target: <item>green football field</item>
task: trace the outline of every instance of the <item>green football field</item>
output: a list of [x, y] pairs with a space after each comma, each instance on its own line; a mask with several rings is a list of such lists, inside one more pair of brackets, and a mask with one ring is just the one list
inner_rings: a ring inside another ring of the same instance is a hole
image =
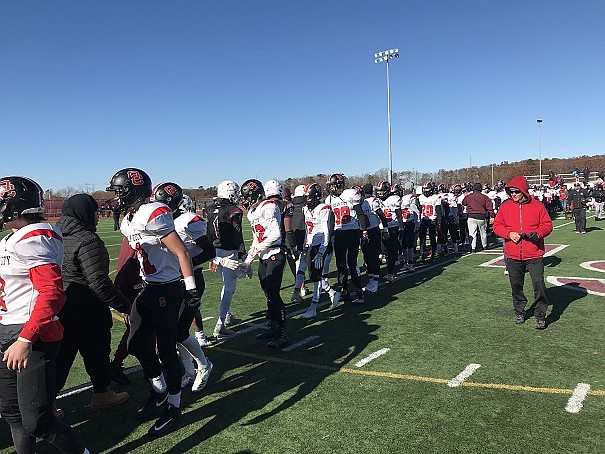
[[[135, 359], [129, 356], [126, 366], [133, 366], [131, 386], [112, 385], [115, 390], [127, 390], [131, 396], [126, 404], [96, 413], [90, 412], [91, 389], [73, 389], [89, 381], [80, 362], [75, 365], [66, 388], [69, 395], [58, 400], [58, 405], [66, 411], [66, 421], [75, 427], [92, 453], [182, 453], [186, 452], [241, 453], [605, 453], [605, 266], [590, 262], [605, 260], [605, 224], [589, 218], [587, 235], [576, 235], [570, 220], [556, 219], [554, 232], [546, 239], [550, 252], [545, 259], [549, 304], [548, 329], [535, 331], [533, 317], [521, 325], [514, 325], [509, 283], [500, 264], [497, 249], [470, 255], [450, 255], [418, 267], [414, 274], [405, 274], [393, 284], [382, 284], [376, 295], [366, 295], [365, 305], [343, 304], [332, 310], [324, 307], [312, 321], [299, 318], [311, 297], [302, 305], [288, 304], [290, 343], [300, 345], [287, 351], [269, 349], [254, 337], [262, 327], [266, 304], [257, 280], [239, 280], [231, 311], [245, 321], [234, 329], [243, 333], [204, 350], [215, 366], [207, 387], [198, 395], [184, 389], [182, 397], [183, 418], [180, 429], [160, 439], [151, 439], [145, 434], [151, 422], [139, 423], [133, 416], [147, 396], [148, 388]], [[202, 315], [207, 318], [206, 331], [211, 333], [216, 321], [221, 286], [217, 274], [204, 272], [207, 285], [202, 304]], [[117, 257], [121, 235], [112, 231], [113, 221], [104, 218], [98, 228], [113, 257]], [[0, 453], [12, 452], [8, 426], [0, 422]], [[292, 273], [285, 271], [282, 296], [289, 303], [293, 287]], [[124, 327], [116, 315], [113, 331], [114, 345], [118, 342]], [[38, 452], [56, 452], [46, 442], [38, 442]], [[532, 299], [531, 283], [526, 282], [526, 294]]]

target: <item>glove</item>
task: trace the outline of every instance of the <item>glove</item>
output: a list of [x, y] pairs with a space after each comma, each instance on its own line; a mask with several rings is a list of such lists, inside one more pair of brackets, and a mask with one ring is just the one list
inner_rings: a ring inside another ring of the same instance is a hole
[[369, 241], [369, 237], [367, 231], [364, 231], [361, 238], [361, 247], [364, 248], [368, 245]]
[[227, 257], [223, 257], [218, 259], [218, 264], [219, 264], [224, 267], [231, 270], [237, 270], [239, 265], [237, 260], [234, 260]]
[[243, 263], [238, 266], [238, 272], [237, 277], [241, 279], [245, 278], [250, 279], [252, 278], [252, 269], [250, 265], [246, 263]]
[[198, 290], [196, 288], [189, 290], [185, 290], [185, 292], [184, 299], [187, 306], [193, 308], [198, 308], [200, 305], [200, 296]]
[[527, 240], [532, 241], [536, 241], [540, 238], [537, 232], [533, 231], [535, 232], [525, 233], [521, 233], [521, 237]]
[[321, 270], [323, 266], [324, 253], [319, 253], [315, 256], [314, 261], [314, 267], [317, 269]]

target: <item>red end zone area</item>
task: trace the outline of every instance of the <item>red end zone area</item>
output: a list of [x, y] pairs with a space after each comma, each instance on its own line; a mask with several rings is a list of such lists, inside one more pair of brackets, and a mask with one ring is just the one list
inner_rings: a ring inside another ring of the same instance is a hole
[[[504, 256], [502, 254], [497, 257], [479, 265], [479, 266], [486, 267], [505, 268]], [[547, 257], [555, 254], [568, 246], [569, 245], [563, 244], [545, 244], [545, 252], [544, 256]]]

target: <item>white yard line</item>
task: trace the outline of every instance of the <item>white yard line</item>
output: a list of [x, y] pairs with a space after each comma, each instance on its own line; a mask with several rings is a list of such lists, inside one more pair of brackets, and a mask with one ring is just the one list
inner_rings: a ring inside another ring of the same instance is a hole
[[558, 252], [559, 252], [569, 246], [566, 244], [561, 244], [555, 248], [545, 253], [544, 256], [545, 257], [551, 256]]
[[362, 367], [373, 360], [383, 355], [384, 355], [390, 351], [390, 348], [383, 348], [373, 353], [367, 357], [355, 363], [355, 367], [361, 368]]
[[579, 383], [574, 390], [566, 406], [565, 410], [570, 413], [579, 413], [583, 406], [583, 402], [587, 395], [590, 389], [590, 385], [583, 383]]
[[213, 319], [213, 317], [206, 317], [201, 319], [203, 320], [201, 321], [205, 322], [209, 320]]
[[467, 379], [477, 370], [482, 366], [474, 363], [468, 365], [463, 371], [446, 384], [450, 387], [457, 387], [461, 385]]
[[308, 343], [314, 340], [319, 338], [319, 336], [315, 335], [304, 339], [287, 347], [282, 349], [283, 352], [288, 352]]

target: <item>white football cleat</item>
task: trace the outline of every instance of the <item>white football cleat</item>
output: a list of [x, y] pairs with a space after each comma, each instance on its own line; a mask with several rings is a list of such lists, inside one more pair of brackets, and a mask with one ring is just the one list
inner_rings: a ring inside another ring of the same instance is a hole
[[333, 309], [337, 307], [341, 295], [340, 292], [330, 289], [329, 294], [329, 295], [331, 302], [331, 308]]
[[195, 378], [193, 382], [192, 389], [193, 392], [198, 392], [202, 390], [206, 385], [213, 368], [213, 365], [211, 361], [207, 360], [207, 366], [201, 369], [196, 369], [196, 373]]

